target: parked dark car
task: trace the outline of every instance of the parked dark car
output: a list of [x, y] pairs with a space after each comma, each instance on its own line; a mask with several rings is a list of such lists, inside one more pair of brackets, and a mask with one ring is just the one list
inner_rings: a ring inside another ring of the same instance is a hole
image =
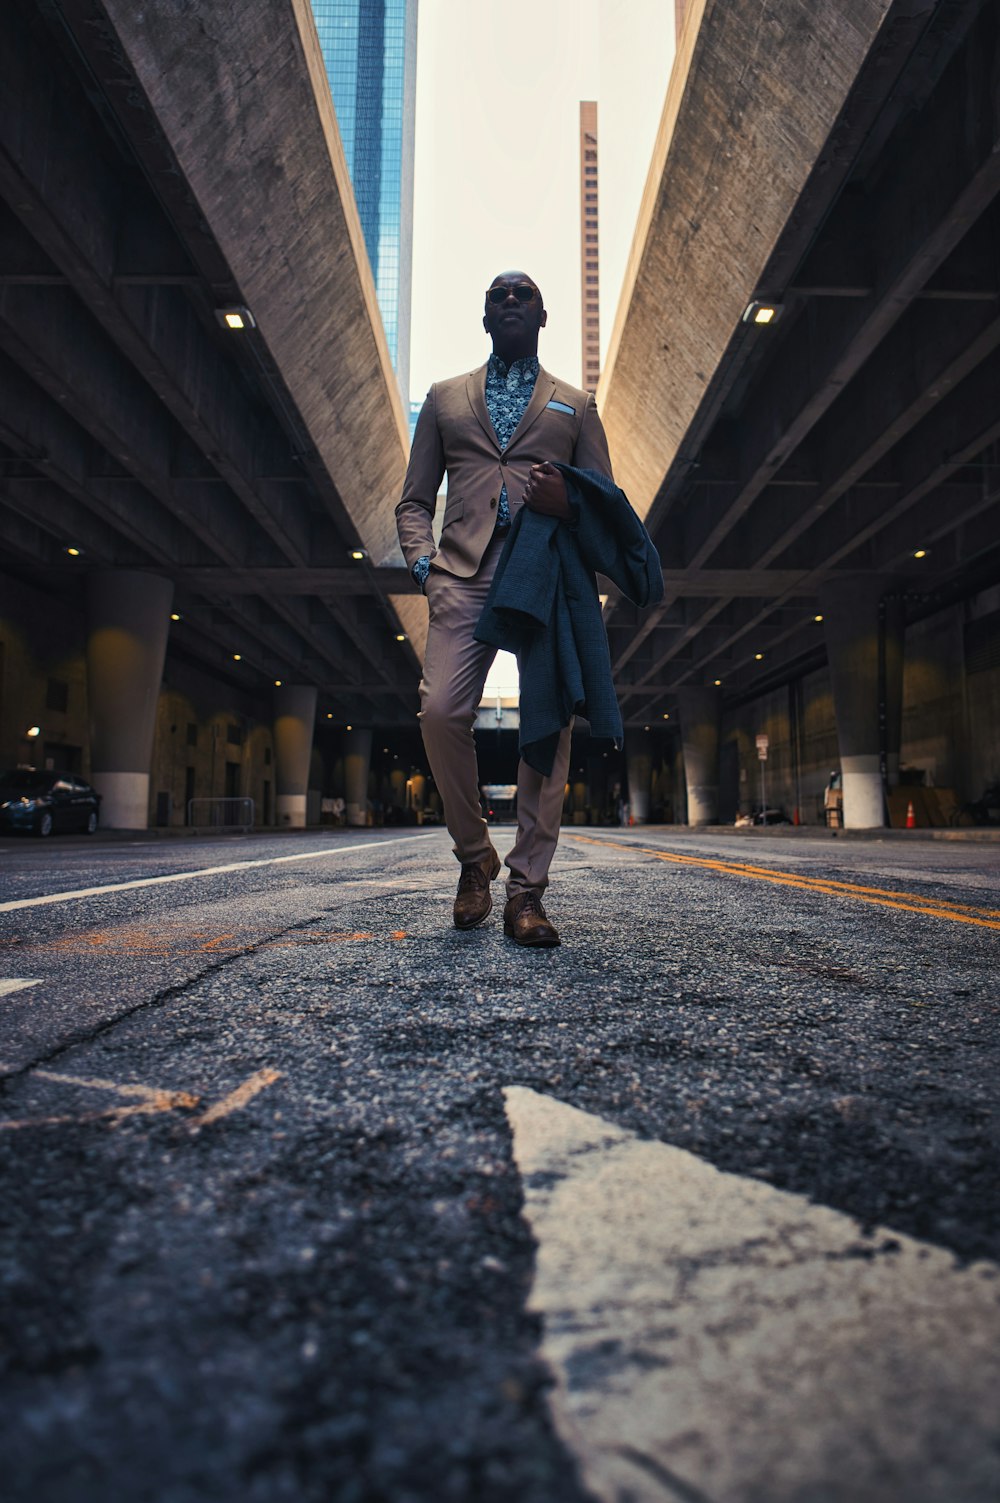
[[43, 837], [62, 830], [80, 830], [91, 834], [97, 829], [101, 796], [87, 783], [75, 775], [64, 772], [17, 768], [0, 773], [0, 830], [29, 830]]

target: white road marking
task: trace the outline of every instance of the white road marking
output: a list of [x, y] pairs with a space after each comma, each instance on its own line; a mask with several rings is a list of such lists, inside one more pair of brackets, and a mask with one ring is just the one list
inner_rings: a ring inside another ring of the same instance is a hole
[[0, 979], [0, 997], [12, 994], [20, 990], [40, 984], [40, 979], [17, 978]]
[[0, 903], [0, 913], [137, 889], [157, 885], [210, 877], [278, 864], [319, 859], [349, 854], [377, 847], [387, 847], [429, 837], [422, 835], [394, 838], [382, 841], [369, 841], [359, 845], [346, 845], [334, 848], [285, 856], [222, 865], [214, 867], [142, 879]]
[[825, 1503], [977, 1503], [1000, 1494], [996, 1399], [1000, 1388], [1000, 1268], [984, 1261], [964, 1269], [944, 1250], [880, 1228], [866, 1237], [850, 1217], [751, 1179], [722, 1172], [682, 1149], [643, 1140], [609, 1122], [518, 1086], [504, 1091], [518, 1165], [525, 1181], [526, 1212], [538, 1245], [532, 1305], [544, 1318], [543, 1352], [557, 1379], [551, 1402], [557, 1429], [579, 1460], [584, 1487], [606, 1503], [784, 1503], [821, 1496]]

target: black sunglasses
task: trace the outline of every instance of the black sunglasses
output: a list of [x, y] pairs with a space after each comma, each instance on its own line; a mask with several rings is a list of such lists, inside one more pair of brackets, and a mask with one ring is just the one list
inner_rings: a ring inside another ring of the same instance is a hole
[[526, 283], [519, 283], [511, 287], [503, 286], [494, 286], [487, 290], [486, 295], [487, 301], [494, 305], [499, 306], [512, 294], [519, 303], [526, 304], [531, 302], [538, 294], [536, 288]]

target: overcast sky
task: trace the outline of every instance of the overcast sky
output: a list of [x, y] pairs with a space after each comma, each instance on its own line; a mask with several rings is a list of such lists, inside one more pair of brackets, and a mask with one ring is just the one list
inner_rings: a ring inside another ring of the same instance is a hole
[[522, 268], [540, 284], [550, 317], [540, 341], [540, 357], [547, 367], [576, 385], [581, 381], [579, 226], [579, 101], [598, 100], [601, 233], [602, 343], [606, 346], [672, 63], [674, 29], [672, 0], [419, 0], [411, 396], [420, 401], [431, 382], [475, 367], [490, 351], [482, 323], [483, 292], [497, 271]]
[[[486, 358], [490, 347], [482, 325], [483, 293], [495, 274], [506, 269], [523, 269], [541, 286], [549, 317], [538, 346], [543, 365], [576, 385], [581, 383], [579, 214], [579, 102], [598, 101], [602, 356], [606, 349], [673, 60], [673, 0], [420, 0], [419, 12], [410, 394], [419, 402], [432, 382], [472, 369]], [[516, 693], [516, 668], [500, 654], [486, 692]]]

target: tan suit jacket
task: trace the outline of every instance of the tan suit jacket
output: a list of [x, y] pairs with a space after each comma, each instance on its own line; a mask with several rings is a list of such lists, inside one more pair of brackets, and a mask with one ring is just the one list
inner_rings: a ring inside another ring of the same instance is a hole
[[[500, 491], [505, 482], [512, 518], [520, 508], [530, 466], [545, 461], [566, 463], [612, 476], [607, 442], [593, 396], [539, 369], [533, 395], [506, 450], [502, 452], [485, 403], [486, 364], [471, 373], [432, 385], [418, 419], [401, 499], [395, 510], [401, 548], [410, 569], [421, 556], [430, 556], [433, 568], [464, 579], [475, 575], [494, 531]], [[431, 525], [444, 472], [449, 481], [440, 544], [435, 547]]]

